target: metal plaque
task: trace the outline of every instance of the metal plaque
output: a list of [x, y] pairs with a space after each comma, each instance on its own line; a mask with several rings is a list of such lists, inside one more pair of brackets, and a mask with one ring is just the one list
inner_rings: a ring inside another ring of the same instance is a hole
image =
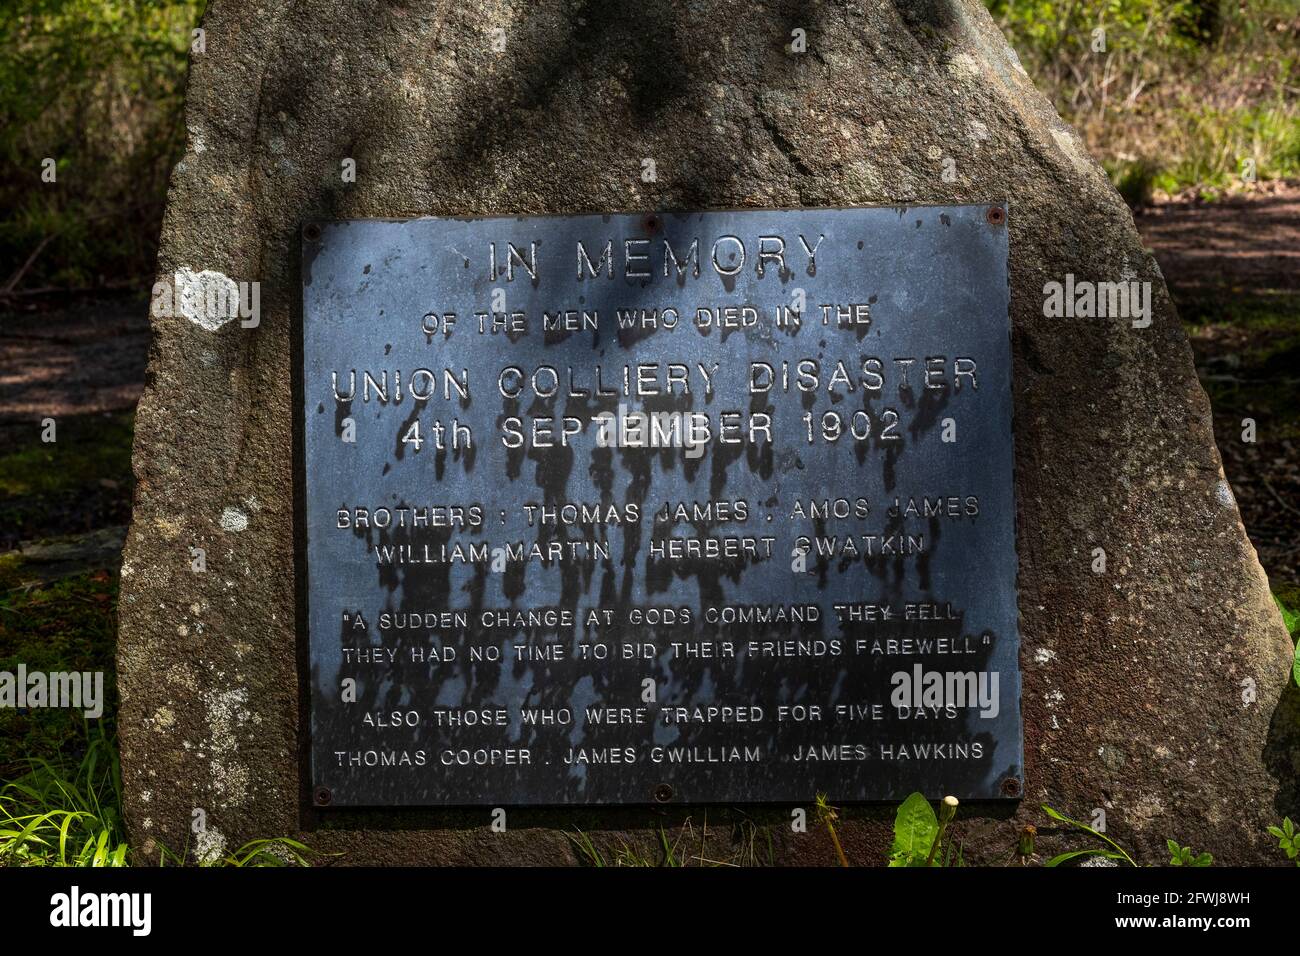
[[677, 802], [778, 802], [898, 800], [912, 791], [974, 799], [1017, 797], [1022, 789], [1006, 209], [1000, 205], [329, 222], [305, 227], [303, 250], [303, 403], [313, 799], [319, 806], [528, 805]]

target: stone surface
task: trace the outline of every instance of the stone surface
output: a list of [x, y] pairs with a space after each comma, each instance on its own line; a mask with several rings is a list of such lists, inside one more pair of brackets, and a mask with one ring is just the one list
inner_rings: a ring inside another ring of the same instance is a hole
[[[1041, 855], [1082, 844], [1047, 825], [1040, 803], [1082, 819], [1105, 807], [1109, 834], [1147, 862], [1164, 862], [1164, 839], [1178, 838], [1226, 863], [1281, 862], [1263, 829], [1298, 806], [1300, 704], [1287, 680], [1291, 649], [1223, 475], [1189, 350], [1155, 263], [1143, 250], [1128, 211], [1077, 137], [1039, 95], [977, 0], [754, 4], [738, 2], [343, 3], [327, 0], [284, 6], [213, 0], [205, 19], [207, 53], [192, 60], [186, 155], [174, 171], [158, 269], [262, 282], [259, 326], [159, 316], [136, 442], [137, 502], [124, 562], [119, 651], [123, 769], [132, 842], [154, 859], [159, 845], [211, 856], [255, 837], [293, 835], [345, 862], [538, 863], [580, 859], [565, 831], [584, 830], [601, 846], [649, 845], [654, 829], [690, 825], [684, 844], [713, 859], [760, 857], [778, 862], [834, 862], [825, 832], [790, 833], [788, 808], [738, 813], [648, 809], [512, 811], [506, 834], [491, 832], [488, 810], [316, 813], [304, 788], [304, 652], [296, 578], [294, 378], [299, 301], [298, 228], [309, 219], [697, 208], [1009, 201], [1027, 795], [1018, 809], [966, 807], [960, 822], [968, 862], [1005, 860], [1025, 822], [1038, 825]], [[1044, 319], [1042, 286], [1070, 274], [1099, 281], [1133, 277], [1154, 282], [1154, 324], [1142, 330], [1121, 319]], [[846, 809], [842, 834], [851, 861], [883, 861], [892, 807]], [[808, 31], [807, 54], [784, 51], [794, 27]], [[192, 573], [190, 547], [206, 548], [207, 573]], [[1092, 548], [1106, 548], [1108, 572], [1092, 574]], [[340, 162], [356, 159], [357, 182], [341, 182]], [[640, 180], [645, 157], [655, 159], [658, 182]], [[506, 51], [491, 52], [494, 28], [505, 29]], [[206, 814], [202, 837], [190, 833], [195, 808]], [[957, 181], [942, 180], [944, 158], [956, 160]]]

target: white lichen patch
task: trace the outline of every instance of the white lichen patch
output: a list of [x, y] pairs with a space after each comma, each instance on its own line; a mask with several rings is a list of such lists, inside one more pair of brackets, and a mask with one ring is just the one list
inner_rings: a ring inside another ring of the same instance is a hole
[[1057, 146], [1079, 172], [1090, 172], [1092, 167], [1076, 135], [1069, 129], [1052, 128], [1051, 133]]
[[184, 532], [184, 524], [179, 520], [166, 516], [156, 516], [153, 520], [154, 525], [158, 532], [164, 539], [170, 541], [175, 540]]
[[1042, 665], [1049, 663], [1058, 656], [1055, 651], [1045, 648], [1040, 648], [1035, 651], [1035, 663]]
[[222, 529], [228, 532], [237, 533], [247, 529], [249, 520], [244, 512], [234, 507], [226, 507], [220, 516], [219, 523]]
[[1018, 72], [1027, 76], [1027, 72], [1024, 68], [1022, 62], [1014, 49], [1008, 44], [1004, 49], [1004, 54]]
[[240, 294], [237, 282], [218, 272], [210, 270], [197, 272], [183, 268], [174, 273], [176, 307], [185, 318], [207, 331], [215, 331], [233, 319], [238, 313]]
[[1130, 824], [1135, 828], [1144, 829], [1157, 817], [1165, 814], [1165, 807], [1157, 795], [1153, 793], [1146, 793], [1138, 796], [1136, 800], [1130, 801], [1126, 806], [1126, 815]]
[[212, 790], [223, 806], [247, 803], [248, 791], [251, 778], [249, 770], [239, 759], [237, 731], [240, 725], [250, 718], [247, 708], [248, 692], [243, 687], [211, 695], [207, 701], [207, 717], [211, 735], [206, 748], [210, 754], [212, 778]]
[[960, 78], [968, 78], [980, 75], [982, 71], [981, 62], [969, 53], [963, 52], [954, 56], [947, 65], [949, 72], [953, 75]]
[[199, 688], [193, 672], [187, 667], [178, 664], [167, 668], [167, 680], [172, 686], [196, 693]]
[[1231, 507], [1235, 505], [1235, 500], [1230, 486], [1226, 480], [1220, 480], [1216, 486], [1215, 491], [1215, 497], [1219, 504], [1224, 507]]
[[207, 825], [202, 828], [198, 834], [195, 842], [194, 855], [199, 864], [210, 865], [220, 861], [226, 855], [227, 841], [223, 834], [213, 826]]

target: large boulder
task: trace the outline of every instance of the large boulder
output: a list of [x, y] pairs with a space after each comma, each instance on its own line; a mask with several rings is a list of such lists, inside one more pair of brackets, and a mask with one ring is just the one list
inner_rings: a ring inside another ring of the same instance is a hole
[[[194, 307], [158, 310], [148, 382], [137, 419], [135, 512], [123, 566], [119, 650], [122, 760], [131, 840], [151, 860], [163, 846], [209, 858], [255, 837], [293, 836], [346, 862], [548, 863], [579, 858], [565, 832], [580, 829], [612, 844], [686, 821], [686, 810], [562, 809], [514, 812], [505, 834], [492, 831], [488, 811], [313, 811], [305, 771], [305, 643], [295, 556], [304, 539], [295, 523], [297, 327], [301, 312], [299, 238], [304, 221], [337, 218], [598, 212], [611, 210], [1009, 202], [1026, 794], [1018, 805], [968, 806], [960, 823], [968, 862], [1005, 860], [1025, 823], [1038, 824], [1040, 855], [1078, 844], [1047, 826], [1040, 803], [1086, 820], [1104, 808], [1109, 834], [1145, 862], [1163, 861], [1165, 838], [1176, 838], [1229, 864], [1277, 861], [1264, 828], [1297, 809], [1297, 690], [1287, 684], [1291, 647], [1219, 464], [1206, 398], [1157, 265], [1143, 248], [1129, 212], [1079, 138], [1040, 95], [978, 0], [871, 0], [863, 4], [700, 0], [347, 3], [325, 0], [289, 5], [213, 0], [203, 21], [205, 52], [192, 56], [185, 155], [173, 174], [158, 269], [162, 283], [261, 283], [257, 326]], [[1150, 281], [1153, 321], [1045, 317], [1044, 286], [1067, 279]], [[777, 861], [834, 862], [824, 832], [792, 833], [788, 808], [737, 815], [710, 809], [706, 857], [736, 853], [733, 835], [767, 827]], [[854, 863], [884, 860], [893, 808], [848, 808], [841, 833]], [[807, 53], [789, 50], [794, 29], [806, 31]], [[356, 161], [355, 183], [340, 176], [345, 159]], [[1094, 548], [1107, 553], [1105, 573], [1094, 572]], [[192, 570], [202, 548], [207, 572]]]

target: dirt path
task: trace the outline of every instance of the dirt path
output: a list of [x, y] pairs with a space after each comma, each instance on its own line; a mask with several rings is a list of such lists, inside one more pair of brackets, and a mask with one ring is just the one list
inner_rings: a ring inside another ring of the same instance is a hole
[[[0, 556], [26, 542], [65, 536], [86, 536], [92, 554], [101, 554], [103, 530], [125, 525], [130, 519], [131, 489], [130, 449], [133, 411], [142, 389], [149, 344], [147, 302], [141, 298], [78, 301], [57, 309], [43, 308], [14, 312], [0, 307]], [[43, 442], [44, 420], [55, 420], [55, 442]], [[56, 552], [67, 553], [67, 542]]]
[[[1300, 605], [1300, 183], [1270, 183], [1254, 193], [1213, 203], [1177, 202], [1160, 205], [1138, 217], [1138, 225], [1148, 246], [1153, 249], [1188, 331], [1202, 381], [1213, 401], [1217, 441], [1246, 526], [1273, 586], [1292, 606]], [[1255, 442], [1244, 440], [1247, 420], [1255, 424]]]
[[1146, 244], [1154, 249], [1169, 286], [1196, 312], [1196, 294], [1217, 296], [1223, 293], [1248, 294], [1265, 290], [1300, 293], [1300, 184], [1269, 183], [1255, 193], [1211, 203], [1179, 201], [1158, 205], [1138, 215], [1137, 222]]
[[78, 415], [134, 409], [142, 389], [149, 342], [149, 328], [145, 301], [136, 298], [80, 301], [67, 309], [0, 313], [0, 430], [39, 422], [42, 418]]

